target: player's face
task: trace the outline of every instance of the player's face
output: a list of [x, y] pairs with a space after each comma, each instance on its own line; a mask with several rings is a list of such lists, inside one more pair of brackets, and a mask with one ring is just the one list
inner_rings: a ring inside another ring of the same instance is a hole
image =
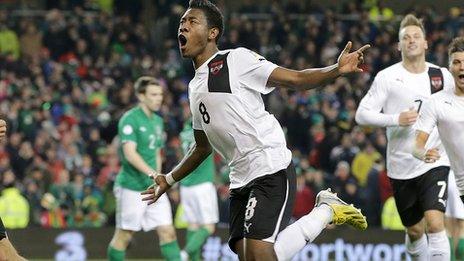
[[403, 28], [400, 32], [399, 37], [400, 37], [399, 42], [399, 49], [402, 53], [403, 57], [410, 58], [421, 56], [425, 56], [425, 51], [428, 47], [424, 34], [420, 27], [412, 25], [411, 26], [407, 26]]
[[185, 58], [193, 58], [202, 53], [206, 46], [208, 40], [208, 36], [209, 30], [206, 18], [202, 10], [198, 9], [188, 9], [181, 18], [179, 26], [178, 37], [179, 48], [182, 56]]
[[462, 93], [463, 91], [464, 93], [464, 52], [455, 52], [451, 54], [450, 61], [449, 69], [454, 78], [455, 83], [456, 87], [460, 89]]
[[140, 100], [149, 110], [154, 112], [159, 110], [162, 104], [163, 96], [163, 89], [161, 86], [157, 85], [148, 85], [144, 94], [139, 94], [139, 98]]

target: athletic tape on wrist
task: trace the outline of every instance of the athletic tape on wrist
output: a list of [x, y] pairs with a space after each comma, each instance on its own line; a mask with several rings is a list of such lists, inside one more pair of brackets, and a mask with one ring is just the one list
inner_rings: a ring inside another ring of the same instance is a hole
[[175, 184], [176, 182], [173, 177], [171, 173], [170, 173], [165, 176], [166, 180], [167, 183], [171, 186]]

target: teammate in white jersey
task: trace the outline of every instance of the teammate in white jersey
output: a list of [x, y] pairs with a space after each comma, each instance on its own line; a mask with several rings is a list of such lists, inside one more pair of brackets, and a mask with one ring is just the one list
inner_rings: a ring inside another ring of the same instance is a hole
[[402, 61], [383, 70], [378, 73], [369, 91], [362, 100], [356, 113], [356, 120], [358, 124], [385, 127], [388, 141], [387, 152], [387, 172], [393, 188], [398, 210], [407, 234], [405, 239], [407, 251], [414, 260], [449, 260], [450, 253], [449, 245], [444, 227], [444, 215], [447, 197], [446, 189], [449, 170], [449, 161], [444, 151], [436, 129], [432, 129], [427, 146], [437, 148], [443, 156], [434, 163], [428, 164], [412, 156], [415, 139], [415, 133], [413, 125], [416, 121], [418, 113], [422, 108], [422, 104], [430, 98], [431, 94], [444, 89], [453, 89], [453, 79], [448, 71], [425, 61], [425, 52], [428, 47], [422, 22], [413, 15], [408, 15], [402, 20], [399, 31], [399, 50], [402, 56]]
[[196, 145], [192, 147], [179, 165], [166, 175], [158, 175], [154, 178], [158, 186], [145, 192], [149, 204], [155, 202], [157, 198], [175, 183], [185, 177], [201, 163], [211, 152], [213, 148], [227, 160], [231, 169], [230, 236], [229, 245], [239, 256], [240, 260], [288, 260], [308, 242], [312, 241], [330, 221], [336, 224], [347, 223], [363, 230], [368, 224], [360, 211], [344, 202], [328, 191], [324, 191], [319, 194], [313, 211], [287, 227], [293, 206], [296, 182], [294, 167], [291, 163], [291, 153], [287, 148], [283, 131], [277, 120], [265, 110], [261, 94], [266, 94], [273, 90], [273, 86], [294, 87], [301, 90], [315, 87], [344, 73], [363, 71], [358, 66], [363, 60], [363, 51], [368, 45], [362, 47], [354, 53], [348, 53], [352, 45], [350, 41], [341, 54], [336, 65], [325, 68], [296, 71], [283, 68], [267, 61], [261, 56], [245, 48], [218, 51], [217, 43], [223, 31], [223, 18], [218, 8], [207, 0], [191, 0], [188, 9], [181, 18], [178, 35], [180, 50], [183, 57], [191, 58], [196, 69], [195, 76], [189, 84], [190, 106]]
[[446, 90], [433, 95], [428, 102], [425, 102], [416, 127], [417, 131], [416, 144], [414, 156], [427, 162], [433, 164], [440, 159], [440, 151], [433, 147], [428, 147], [428, 141], [431, 137], [434, 129], [438, 129], [439, 136], [443, 142], [444, 147], [450, 159], [451, 168], [454, 173], [457, 187], [462, 201], [464, 202], [464, 104], [464, 38], [460, 37], [453, 40], [449, 48], [449, 69], [454, 79], [455, 86], [454, 90]]

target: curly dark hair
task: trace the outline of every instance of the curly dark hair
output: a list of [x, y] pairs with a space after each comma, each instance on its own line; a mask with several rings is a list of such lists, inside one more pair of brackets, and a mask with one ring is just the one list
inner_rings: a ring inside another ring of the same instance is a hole
[[199, 9], [202, 10], [207, 20], [208, 26], [210, 28], [218, 28], [219, 32], [219, 33], [216, 39], [216, 44], [222, 35], [224, 30], [224, 19], [223, 15], [217, 6], [211, 2], [207, 0], [190, 0], [188, 9], [189, 8], [195, 9]]

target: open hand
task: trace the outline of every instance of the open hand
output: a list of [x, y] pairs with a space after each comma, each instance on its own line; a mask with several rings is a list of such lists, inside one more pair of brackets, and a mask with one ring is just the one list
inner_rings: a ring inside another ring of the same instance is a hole
[[157, 175], [151, 177], [154, 179], [154, 184], [149, 187], [144, 191], [140, 194], [145, 195], [147, 196], [141, 199], [144, 201], [147, 201], [148, 205], [150, 205], [156, 202], [160, 196], [164, 193], [171, 187], [166, 181], [165, 175], [161, 174], [155, 174]]
[[412, 107], [407, 111], [401, 112], [399, 116], [399, 125], [402, 126], [408, 126], [413, 125], [416, 121], [418, 117], [418, 115], [417, 110], [413, 107]]
[[440, 159], [440, 156], [438, 148], [435, 148], [427, 150], [424, 156], [424, 161], [427, 163], [433, 163]]
[[360, 65], [364, 62], [363, 51], [370, 47], [369, 43], [365, 45], [360, 48], [356, 51], [350, 53], [350, 51], [352, 46], [352, 42], [348, 40], [348, 42], [344, 49], [341, 53], [337, 60], [338, 64], [338, 69], [341, 75], [342, 74], [354, 72], [360, 72], [364, 71], [358, 66]]

